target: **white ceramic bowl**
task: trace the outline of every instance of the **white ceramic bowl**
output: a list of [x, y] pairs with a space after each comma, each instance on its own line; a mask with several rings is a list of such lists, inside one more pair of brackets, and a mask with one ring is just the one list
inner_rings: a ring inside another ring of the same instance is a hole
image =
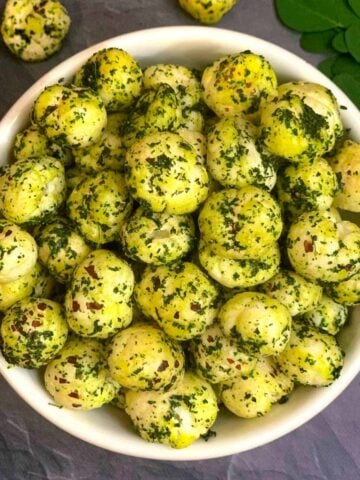
[[[224, 456], [248, 450], [265, 444], [295, 429], [319, 413], [341, 393], [358, 373], [360, 364], [360, 327], [355, 320], [359, 321], [360, 309], [354, 309], [351, 320], [340, 335], [340, 343], [346, 353], [345, 364], [340, 378], [328, 388], [298, 388], [285, 405], [276, 405], [266, 417], [250, 420], [241, 420], [229, 414], [221, 414], [214, 427], [218, 435], [206, 443], [201, 439], [185, 450], [175, 450], [162, 445], [146, 443], [133, 431], [130, 422], [122, 412], [111, 406], [88, 412], [76, 412], [54, 407], [43, 386], [42, 379], [37, 371], [29, 371], [19, 368], [9, 368], [5, 360], [0, 356], [0, 372], [17, 393], [39, 413], [61, 429], [94, 445], [116, 452], [139, 457], [168, 460], [196, 460]], [[170, 62], [193, 67], [203, 67], [221, 55], [249, 49], [256, 53], [264, 55], [271, 63], [281, 81], [292, 80], [302, 80], [320, 83], [330, 88], [347, 110], [342, 110], [344, 124], [351, 129], [353, 138], [360, 142], [360, 112], [332, 82], [311, 65], [293, 54], [275, 45], [257, 38], [232, 31], [203, 27], [166, 27], [135, 32], [110, 39], [80, 52], [56, 67], [34, 84], [14, 105], [0, 123], [0, 160], [5, 161], [9, 154], [15, 134], [28, 123], [30, 110], [35, 99], [45, 86], [56, 83], [62, 78], [68, 80], [93, 52], [106, 47], [120, 47], [129, 52], [144, 66], [161, 62]]]

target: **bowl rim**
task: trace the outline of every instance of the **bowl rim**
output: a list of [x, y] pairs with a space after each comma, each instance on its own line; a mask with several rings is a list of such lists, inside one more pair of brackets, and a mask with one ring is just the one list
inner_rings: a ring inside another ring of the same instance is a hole
[[[332, 90], [341, 104], [345, 104], [348, 110], [347, 115], [355, 115], [355, 119], [352, 123], [357, 123], [355, 136], [360, 137], [360, 114], [358, 109], [351, 101], [335, 84], [308, 62], [295, 54], [273, 43], [254, 36], [232, 30], [200, 26], [166, 26], [135, 31], [115, 36], [88, 47], [74, 54], [51, 69], [40, 78], [28, 89], [19, 98], [3, 117], [0, 123], [0, 150], [5, 147], [5, 151], [9, 152], [11, 138], [10, 133], [15, 124], [19, 125], [24, 124], [24, 111], [29, 111], [33, 101], [39, 93], [46, 85], [50, 85], [63, 76], [62, 71], [69, 71], [74, 64], [77, 68], [95, 51], [128, 42], [141, 36], [148, 38], [156, 37], [163, 38], [176, 35], [180, 38], [190, 38], [195, 37], [205, 40], [219, 34], [222, 38], [254, 45], [254, 51], [270, 48], [276, 55], [287, 57], [289, 61], [297, 62], [300, 72], [302, 67], [313, 70], [318, 81]], [[218, 447], [213, 443], [204, 444], [201, 455], [189, 447], [183, 450], [177, 450], [161, 445], [145, 443], [142, 439], [144, 448], [139, 452], [139, 445], [125, 442], [114, 445], [94, 435], [89, 439], [88, 432], [79, 430], [75, 425], [63, 423], [53, 410], [40, 408], [36, 401], [28, 391], [24, 391], [18, 383], [17, 375], [11, 374], [19, 368], [14, 366], [10, 370], [0, 351], [0, 372], [4, 378], [20, 397], [38, 413], [60, 429], [95, 446], [126, 455], [151, 459], [184, 461], [195, 460], [202, 460], [221, 457], [238, 453], [262, 446], [283, 436], [298, 428], [318, 414], [340, 395], [360, 371], [360, 362], [353, 361], [350, 368], [344, 370], [338, 380], [325, 391], [332, 393], [327, 395], [321, 395], [313, 405], [299, 418], [281, 420], [275, 429], [268, 429], [258, 438], [249, 440], [246, 446], [227, 445], [227, 447]], [[4, 143], [3, 138], [7, 139]]]

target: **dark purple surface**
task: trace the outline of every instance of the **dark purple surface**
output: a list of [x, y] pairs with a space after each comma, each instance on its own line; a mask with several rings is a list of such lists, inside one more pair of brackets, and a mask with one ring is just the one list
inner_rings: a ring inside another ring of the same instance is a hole
[[[292, 433], [268, 445], [249, 452], [219, 459], [195, 462], [162, 462], [132, 458], [111, 453], [89, 445], [61, 431], [34, 412], [12, 390], [0, 377], [0, 480], [163, 480], [360, 480], [360, 384], [358, 376], [350, 386], [332, 405], [310, 422]], [[36, 64], [26, 64], [11, 56], [0, 41], [0, 117], [36, 79], [63, 60], [86, 47], [110, 37], [139, 29], [170, 25], [198, 25], [179, 8], [176, 0], [63, 0], [71, 15], [73, 23], [70, 34], [61, 51], [48, 61]], [[284, 28], [276, 19], [271, 0], [240, 0], [238, 5], [217, 26], [251, 34], [279, 44], [315, 64], [320, 57], [303, 52], [298, 45], [298, 35]], [[0, 0], [0, 10], [6, 2]]]

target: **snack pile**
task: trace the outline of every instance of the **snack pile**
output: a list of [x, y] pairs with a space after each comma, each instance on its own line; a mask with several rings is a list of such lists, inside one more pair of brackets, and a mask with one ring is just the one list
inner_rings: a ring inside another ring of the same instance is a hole
[[360, 227], [342, 217], [337, 208], [360, 213], [360, 145], [347, 137], [336, 100], [331, 91], [320, 85], [299, 81], [278, 85], [276, 74], [265, 57], [247, 51], [218, 58], [201, 73], [180, 65], [156, 64], [143, 70], [128, 53], [116, 47], [94, 53], [67, 84], [48, 85], [35, 100], [30, 125], [15, 136], [11, 162], [0, 171], [0, 297], [2, 354], [10, 365], [41, 369], [46, 389], [57, 405], [76, 410], [88, 410], [112, 403], [126, 411], [140, 435], [146, 440], [184, 449], [201, 436], [208, 437], [221, 407], [246, 420], [267, 414], [274, 404], [284, 402], [297, 385], [328, 386], [339, 377], [345, 357], [335, 337], [348, 319], [348, 307], [360, 303]]

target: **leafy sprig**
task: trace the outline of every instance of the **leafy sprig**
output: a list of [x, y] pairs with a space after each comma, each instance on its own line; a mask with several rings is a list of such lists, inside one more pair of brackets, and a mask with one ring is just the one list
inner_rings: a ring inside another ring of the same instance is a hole
[[319, 64], [319, 69], [336, 83], [360, 109], [360, 0], [275, 0], [278, 16], [286, 26], [301, 33], [300, 44], [303, 49], [313, 53], [327, 53], [331, 55]]

